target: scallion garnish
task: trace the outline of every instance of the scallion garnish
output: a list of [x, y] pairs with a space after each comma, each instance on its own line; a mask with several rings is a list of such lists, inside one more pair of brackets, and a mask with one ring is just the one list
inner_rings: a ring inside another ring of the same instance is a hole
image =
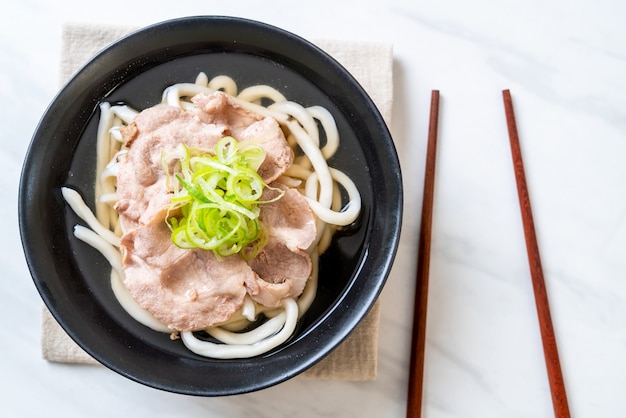
[[[269, 187], [257, 172], [266, 155], [262, 147], [255, 145], [241, 147], [238, 141], [229, 136], [219, 140], [214, 149], [214, 154], [204, 153], [197, 149], [181, 144], [173, 151], [162, 155], [162, 163], [167, 176], [167, 183], [173, 192], [166, 222], [170, 229], [172, 242], [179, 247], [188, 249], [197, 248], [214, 251], [216, 255], [223, 257], [239, 253], [244, 259], [250, 259], [256, 256], [267, 240], [259, 220], [260, 204], [268, 203], [260, 200], [265, 187]], [[278, 194], [271, 202], [281, 197], [284, 192], [277, 188]]]

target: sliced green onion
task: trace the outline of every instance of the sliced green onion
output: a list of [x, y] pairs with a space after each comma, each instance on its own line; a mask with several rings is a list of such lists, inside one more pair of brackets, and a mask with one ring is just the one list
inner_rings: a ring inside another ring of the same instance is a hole
[[[265, 157], [265, 151], [258, 145], [249, 145], [242, 149], [233, 137], [228, 136], [218, 140], [213, 155], [181, 144], [171, 152], [162, 154], [162, 164], [167, 176], [167, 184], [172, 192], [171, 202], [167, 215], [166, 222], [171, 231], [171, 241], [179, 247], [189, 249], [198, 248], [212, 251], [220, 257], [238, 254], [245, 259], [252, 259], [268, 241], [258, 218], [261, 204], [269, 202], [260, 200], [264, 188], [268, 187], [256, 171]], [[279, 192], [276, 198], [269, 200], [274, 202], [284, 194], [283, 190], [271, 188]]]

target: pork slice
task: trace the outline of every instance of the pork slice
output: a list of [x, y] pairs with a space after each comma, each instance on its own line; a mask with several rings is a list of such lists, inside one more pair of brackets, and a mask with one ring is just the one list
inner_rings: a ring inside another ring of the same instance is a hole
[[197, 110], [194, 113], [199, 120], [205, 123], [228, 127], [228, 134], [238, 139], [240, 133], [245, 130], [254, 123], [263, 119], [263, 116], [245, 109], [234, 101], [232, 97], [220, 91], [209, 94], [203, 93], [195, 95], [191, 100]]
[[246, 292], [245, 283], [252, 283], [259, 279], [247, 264], [239, 256], [231, 256], [217, 260], [212, 251], [181, 249], [172, 244], [169, 238], [170, 232], [165, 223], [155, 221], [126, 233], [122, 238], [123, 266], [125, 273], [124, 283], [135, 300], [158, 319], [174, 330], [183, 331], [191, 331], [203, 329], [224, 322], [241, 308]]
[[266, 306], [273, 307], [279, 306], [283, 298], [290, 297], [297, 297], [301, 294], [312, 271], [312, 262], [307, 250], [316, 239], [316, 220], [305, 198], [297, 190], [289, 188], [279, 183], [272, 183], [270, 189], [266, 189], [261, 199], [269, 199], [276, 196], [276, 188], [283, 190], [284, 194], [281, 198], [273, 202], [261, 205], [260, 218], [269, 237], [268, 243], [264, 246], [256, 257], [247, 262], [257, 275], [259, 279], [246, 283], [247, 290], [253, 300]]
[[266, 183], [270, 183], [281, 177], [293, 163], [294, 155], [293, 151], [285, 139], [284, 134], [278, 123], [274, 118], [268, 117], [254, 123], [238, 135], [244, 147], [247, 144], [255, 144], [261, 146], [264, 150], [266, 155], [265, 159], [259, 168], [258, 173]]
[[[298, 191], [276, 182], [269, 186], [283, 190], [284, 194], [281, 198], [270, 203], [262, 204], [259, 217], [264, 226], [268, 229], [270, 236], [281, 242], [292, 251], [307, 250], [315, 240], [317, 234], [316, 219], [305, 197]], [[270, 197], [275, 193], [270, 188], [261, 198]]]
[[257, 273], [257, 277], [246, 282], [247, 292], [253, 300], [265, 306], [272, 307], [278, 307], [283, 299], [290, 297], [296, 298], [301, 294], [312, 272], [312, 262], [309, 254], [301, 250], [293, 251], [277, 240], [270, 239], [256, 257], [248, 262], [249, 266]]
[[294, 155], [292, 150], [285, 138], [284, 133], [276, 119], [257, 114], [241, 106], [230, 96], [220, 91], [210, 94], [201, 93], [193, 97], [192, 101], [196, 107], [196, 116], [203, 122], [227, 126], [226, 133], [241, 142], [243, 147], [247, 144], [257, 144], [265, 150], [266, 157], [258, 172], [266, 183], [272, 182], [280, 177], [293, 163]]
[[128, 152], [121, 156], [117, 184], [117, 192], [119, 200], [114, 208], [120, 213], [123, 226], [128, 230], [140, 224], [148, 223], [164, 207], [170, 204], [170, 194], [165, 180], [166, 175], [162, 167], [162, 153], [173, 151], [181, 142], [190, 147], [206, 150], [213, 149], [218, 140], [224, 136], [224, 127], [202, 123], [190, 113], [175, 107], [164, 105], [159, 105], [140, 112], [125, 131], [125, 137], [129, 146]]
[[[297, 191], [285, 190], [285, 196], [261, 210], [263, 221], [268, 227], [271, 235], [277, 234], [250, 266], [237, 255], [217, 260], [212, 251], [181, 249], [172, 244], [165, 220], [171, 197], [161, 159], [162, 153], [173, 150], [181, 143], [210, 153], [220, 138], [230, 134], [245, 143], [256, 142], [266, 150], [265, 170], [269, 173], [266, 179], [274, 180], [290, 165], [293, 157], [278, 123], [270, 118], [264, 118], [239, 107], [225, 94], [194, 96], [197, 109], [193, 112], [162, 104], [142, 111], [123, 133], [129, 147], [128, 153], [121, 157], [117, 188], [119, 200], [116, 205], [123, 227], [122, 247], [126, 286], [139, 304], [173, 329], [182, 331], [203, 329], [225, 321], [242, 306], [246, 291], [269, 306], [278, 306], [282, 298], [300, 294], [311, 272], [311, 260], [305, 250], [315, 238], [315, 221], [306, 201]], [[262, 279], [251, 266], [264, 274]]]

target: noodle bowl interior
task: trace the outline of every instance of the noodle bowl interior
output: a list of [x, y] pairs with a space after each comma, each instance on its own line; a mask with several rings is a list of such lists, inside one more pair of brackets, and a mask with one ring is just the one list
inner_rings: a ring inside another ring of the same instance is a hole
[[[329, 165], [340, 144], [338, 129], [331, 113], [322, 106], [315, 105], [306, 107], [290, 100], [277, 90], [267, 85], [257, 85], [240, 90], [234, 80], [229, 76], [219, 75], [210, 79], [202, 71], [193, 83], [175, 83], [163, 92], [161, 105], [193, 113], [198, 109], [192, 100], [200, 95], [225, 94], [236, 106], [265, 118], [276, 120], [294, 156], [292, 163], [275, 181], [290, 190], [296, 191], [312, 211], [316, 234], [306, 248], [292, 248], [292, 252], [305, 252], [310, 265], [306, 280], [296, 294], [288, 294], [277, 303], [267, 303], [250, 289], [254, 287], [248, 283], [242, 289], [241, 302], [228, 318], [210, 326], [194, 329], [179, 329], [156, 318], [150, 304], [131, 292], [125, 283], [128, 265], [124, 244], [126, 235], [130, 233], [130, 227], [120, 220], [120, 199], [117, 188], [119, 166], [130, 148], [124, 134], [140, 112], [124, 104], [101, 102], [97, 138], [96, 185], [95, 189], [96, 209], [94, 214], [78, 192], [71, 187], [63, 187], [63, 195], [69, 205], [87, 226], [75, 225], [74, 235], [99, 251], [111, 265], [111, 287], [118, 302], [136, 321], [152, 329], [182, 340], [186, 348], [199, 355], [214, 358], [244, 358], [263, 354], [288, 340], [294, 333], [298, 320], [310, 309], [318, 289], [319, 257], [327, 250], [336, 231], [354, 223], [361, 214], [361, 201], [359, 191], [354, 181], [343, 172]], [[164, 219], [160, 230], [168, 227]], [[225, 256], [239, 259], [239, 254]]]

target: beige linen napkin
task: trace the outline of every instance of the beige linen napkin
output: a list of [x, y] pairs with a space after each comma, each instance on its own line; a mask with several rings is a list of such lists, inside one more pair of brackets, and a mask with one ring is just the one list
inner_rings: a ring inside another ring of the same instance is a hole
[[[388, 125], [391, 121], [392, 99], [392, 47], [386, 44], [370, 42], [356, 42], [319, 40], [316, 44], [343, 64], [358, 80], [375, 102]], [[378, 332], [380, 301], [377, 301], [371, 311], [348, 338], [326, 358], [302, 375], [311, 378], [360, 381], [375, 379], [377, 371]], [[97, 25], [70, 24], [64, 25], [61, 62], [61, 83], [67, 81], [78, 68], [105, 46], [130, 32], [132, 28], [115, 26]], [[48, 361], [66, 363], [99, 364], [80, 348], [62, 329], [44, 306], [42, 320], [42, 355]]]

